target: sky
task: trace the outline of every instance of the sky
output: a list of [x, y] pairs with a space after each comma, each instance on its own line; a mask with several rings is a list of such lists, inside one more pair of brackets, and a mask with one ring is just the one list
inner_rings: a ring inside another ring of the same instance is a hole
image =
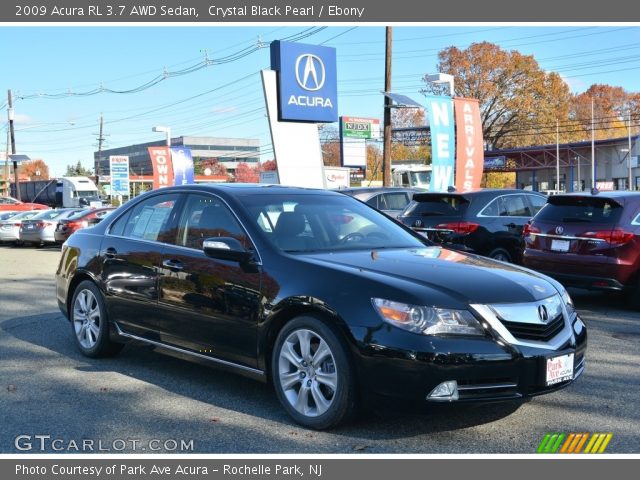
[[[269, 41], [290, 38], [305, 43], [328, 45], [337, 49], [339, 115], [382, 118], [383, 104], [385, 27], [379, 26], [196, 26], [192, 27], [164, 26], [48, 26], [0, 26], [3, 68], [0, 77], [0, 139], [4, 153], [7, 133], [7, 89], [13, 90], [16, 152], [46, 161], [52, 175], [63, 176], [67, 165], [79, 162], [93, 169], [93, 153], [97, 148], [100, 115], [104, 118], [105, 149], [162, 139], [165, 134], [152, 132], [153, 125], [169, 126], [173, 137], [188, 135], [261, 139], [261, 161], [273, 158], [259, 70], [269, 68]], [[420, 100], [421, 77], [437, 71], [437, 52], [449, 46], [465, 47], [475, 42], [490, 41], [505, 49], [533, 55], [544, 70], [559, 72], [574, 93], [580, 93], [595, 83], [607, 83], [634, 92], [640, 91], [640, 26], [538, 26], [393, 26], [392, 90]], [[212, 63], [202, 69], [189, 69], [207, 61]], [[180, 75], [171, 74], [185, 69], [194, 71]], [[144, 87], [159, 78], [165, 78], [154, 86]], [[106, 93], [106, 89], [133, 93]]]

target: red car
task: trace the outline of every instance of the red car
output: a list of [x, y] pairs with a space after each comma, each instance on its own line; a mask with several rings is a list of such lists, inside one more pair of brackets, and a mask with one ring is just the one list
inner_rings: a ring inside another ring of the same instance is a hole
[[0, 211], [20, 211], [39, 210], [43, 210], [50, 208], [46, 205], [35, 203], [25, 203], [11, 197], [0, 197]]
[[590, 194], [585, 193], [550, 196], [545, 205], [524, 229], [524, 265], [555, 278], [565, 285], [594, 290], [624, 291], [633, 306], [640, 308], [640, 192], [613, 191]]
[[58, 224], [54, 233], [56, 243], [62, 244], [68, 239], [71, 234], [80, 229], [97, 224], [103, 218], [109, 213], [116, 209], [112, 207], [106, 207], [104, 208], [100, 208], [82, 211], [66, 219], [61, 220]]

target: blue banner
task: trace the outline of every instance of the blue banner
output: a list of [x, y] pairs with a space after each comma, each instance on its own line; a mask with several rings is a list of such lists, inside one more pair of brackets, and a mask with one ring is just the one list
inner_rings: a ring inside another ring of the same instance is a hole
[[454, 117], [453, 112], [453, 102], [451, 97], [441, 96], [426, 96], [428, 116], [431, 134], [432, 152], [432, 174], [430, 187], [430, 191], [447, 191], [448, 187], [454, 186], [455, 144]]
[[194, 166], [191, 152], [189, 148], [179, 147], [171, 147], [171, 154], [174, 173], [174, 185], [194, 184]]
[[338, 121], [336, 52], [335, 48], [323, 46], [277, 41], [271, 43], [271, 69], [278, 72], [279, 107], [279, 120], [284, 121], [333, 122]]

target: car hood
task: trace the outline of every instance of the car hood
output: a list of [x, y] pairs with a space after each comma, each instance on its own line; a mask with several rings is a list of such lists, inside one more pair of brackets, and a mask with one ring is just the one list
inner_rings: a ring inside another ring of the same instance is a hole
[[360, 276], [374, 276], [391, 286], [401, 281], [435, 290], [461, 302], [473, 304], [520, 303], [537, 301], [558, 293], [551, 281], [541, 274], [510, 264], [435, 246], [412, 249], [386, 249], [324, 253], [311, 253], [303, 256], [310, 262], [334, 268], [345, 268]]

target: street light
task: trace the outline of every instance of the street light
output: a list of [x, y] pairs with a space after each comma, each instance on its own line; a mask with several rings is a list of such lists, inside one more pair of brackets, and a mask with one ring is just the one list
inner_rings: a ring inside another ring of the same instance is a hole
[[154, 126], [152, 129], [153, 132], [165, 133], [166, 135], [166, 143], [169, 148], [171, 145], [171, 131], [170, 127], [164, 126]]
[[425, 79], [428, 82], [436, 84], [447, 83], [449, 84], [450, 96], [454, 97], [454, 76], [449, 74], [441, 73], [437, 73], [435, 74], [427, 75]]

